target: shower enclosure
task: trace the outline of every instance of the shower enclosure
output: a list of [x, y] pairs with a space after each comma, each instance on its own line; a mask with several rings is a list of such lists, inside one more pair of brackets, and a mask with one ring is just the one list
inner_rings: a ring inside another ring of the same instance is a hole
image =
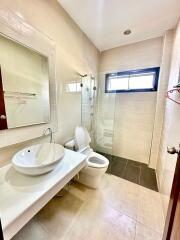
[[[124, 159], [138, 162], [148, 164], [151, 145], [156, 102], [156, 92], [152, 92], [148, 93], [144, 92], [134, 93], [128, 93], [106, 92], [105, 87], [106, 72], [100, 72], [98, 78], [98, 86], [95, 78], [89, 75], [82, 77], [81, 88], [81, 125], [85, 126], [90, 133], [94, 150], [103, 154], [110, 160], [110, 166], [115, 159], [123, 162]], [[134, 141], [136, 138], [136, 145]]]
[[105, 73], [101, 73], [100, 75], [99, 73], [99, 83], [96, 104], [96, 111], [94, 116], [95, 142], [95, 149], [98, 153], [99, 152], [109, 159], [109, 164], [108, 173], [111, 173], [111, 169], [114, 159], [113, 154], [113, 150], [114, 128], [114, 122], [116, 99], [116, 93], [111, 94], [113, 93], [107, 94], [105, 92], [105, 86], [104, 81]]
[[106, 91], [105, 86], [106, 72], [101, 72], [98, 76], [98, 86], [96, 80], [91, 75], [82, 78], [81, 99], [81, 124], [87, 128], [91, 136], [92, 141], [91, 145], [93, 149], [108, 158], [110, 163], [107, 172], [114, 175], [144, 186], [157, 191], [157, 184], [154, 169], [148, 168], [150, 153], [154, 121], [157, 91], [149, 92], [119, 93], [115, 91], [109, 92]]
[[104, 74], [101, 74], [99, 77], [98, 87], [95, 77], [89, 75], [82, 77], [81, 92], [81, 125], [87, 128], [88, 132], [90, 133], [91, 139], [91, 145], [93, 149], [97, 152], [101, 153], [109, 159], [110, 163], [108, 171], [110, 174], [111, 170], [111, 165], [113, 161], [113, 146], [114, 124], [115, 104], [116, 98], [116, 94], [105, 94], [104, 84], [103, 80], [104, 78]]
[[91, 134], [92, 129], [93, 119], [94, 110], [95, 92], [95, 88], [94, 90], [95, 84], [95, 79], [90, 75], [86, 75], [88, 76], [82, 77], [81, 84], [81, 125], [82, 125], [87, 128], [87, 129]]

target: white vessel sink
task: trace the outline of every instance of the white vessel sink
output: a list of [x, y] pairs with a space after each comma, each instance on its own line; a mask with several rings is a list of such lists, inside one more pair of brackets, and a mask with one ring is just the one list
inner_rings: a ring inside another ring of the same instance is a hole
[[13, 166], [17, 171], [27, 175], [39, 175], [52, 171], [58, 164], [62, 159], [64, 155], [64, 147], [58, 144], [52, 143], [42, 143], [44, 144], [39, 144], [28, 147], [18, 152], [13, 156], [12, 161]]

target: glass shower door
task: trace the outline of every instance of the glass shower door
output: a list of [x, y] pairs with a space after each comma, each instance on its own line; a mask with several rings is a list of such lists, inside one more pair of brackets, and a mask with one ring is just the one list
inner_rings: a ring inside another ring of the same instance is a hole
[[113, 148], [114, 126], [114, 119], [115, 111], [116, 97], [116, 93], [105, 93], [105, 73], [100, 73], [99, 76], [99, 82], [97, 99], [95, 107], [96, 111], [95, 112], [94, 118], [95, 140], [95, 150], [103, 155], [108, 158], [110, 163], [109, 165], [108, 172], [111, 173], [111, 166], [113, 163]]
[[91, 137], [91, 144], [93, 148], [94, 146], [94, 130], [93, 126], [94, 118], [94, 104], [96, 96], [95, 78], [93, 76], [89, 75], [82, 77], [81, 88], [81, 125], [85, 127], [88, 131]]

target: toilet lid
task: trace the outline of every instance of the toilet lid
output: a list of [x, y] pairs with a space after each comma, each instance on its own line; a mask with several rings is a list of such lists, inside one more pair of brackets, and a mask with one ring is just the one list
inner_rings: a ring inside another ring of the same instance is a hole
[[91, 141], [90, 135], [89, 134], [86, 128], [81, 126], [77, 126], [75, 130], [75, 139], [78, 149], [81, 150], [85, 148], [89, 147], [89, 145]]

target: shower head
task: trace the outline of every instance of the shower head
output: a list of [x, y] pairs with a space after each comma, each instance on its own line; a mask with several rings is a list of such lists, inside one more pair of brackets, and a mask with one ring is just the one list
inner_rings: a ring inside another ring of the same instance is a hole
[[81, 77], [87, 77], [87, 74], [82, 75], [82, 74], [79, 73], [77, 74]]

